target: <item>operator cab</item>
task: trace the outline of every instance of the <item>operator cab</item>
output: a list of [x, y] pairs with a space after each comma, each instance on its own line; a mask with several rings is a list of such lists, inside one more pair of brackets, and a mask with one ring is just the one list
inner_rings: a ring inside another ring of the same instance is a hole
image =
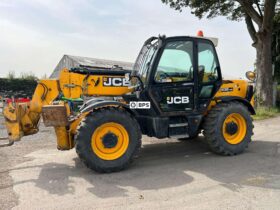
[[153, 102], [156, 106], [158, 112], [162, 114], [175, 112], [179, 114], [178, 112], [199, 111], [205, 109], [213, 96], [219, 88], [222, 82], [221, 72], [219, 62], [213, 42], [209, 39], [194, 37], [182, 37], [152, 37], [146, 41], [135, 63], [132, 75], [137, 76], [142, 84], [143, 91]]
[[172, 120], [177, 124], [178, 121], [189, 121], [190, 118], [198, 118], [198, 125], [211, 100], [222, 84], [222, 79], [219, 61], [217, 55], [214, 44], [210, 39], [199, 37], [180, 36], [176, 37], [169, 37], [162, 36], [158, 37], [151, 37], [145, 42], [138, 56], [131, 74], [132, 79], [132, 83], [136, 88], [136, 93], [135, 98], [128, 100], [147, 101], [151, 103], [151, 109], [136, 109], [141, 119], [148, 120], [153, 116], [153, 120], [167, 120], [169, 125]]

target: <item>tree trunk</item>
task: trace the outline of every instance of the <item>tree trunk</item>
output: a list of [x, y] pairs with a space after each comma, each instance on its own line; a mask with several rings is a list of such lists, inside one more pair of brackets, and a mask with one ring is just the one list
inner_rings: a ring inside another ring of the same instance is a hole
[[257, 106], [261, 106], [265, 107], [270, 108], [273, 106], [273, 91], [272, 58], [272, 45], [271, 47], [272, 39], [272, 32], [268, 31], [269, 30], [265, 30], [262, 32], [258, 32], [257, 35], [258, 40], [256, 45], [257, 55], [256, 67], [257, 73], [256, 88], [256, 92]]

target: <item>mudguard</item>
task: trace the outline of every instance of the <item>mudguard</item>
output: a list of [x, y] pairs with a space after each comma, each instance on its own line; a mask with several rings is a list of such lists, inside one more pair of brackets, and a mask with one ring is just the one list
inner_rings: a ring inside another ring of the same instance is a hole
[[249, 101], [243, 98], [236, 96], [225, 96], [221, 97], [218, 97], [214, 99], [217, 101], [221, 100], [222, 102], [237, 101], [243, 103], [247, 108], [248, 106], [248, 109], [252, 115], [255, 115], [256, 113], [254, 108]]
[[100, 108], [106, 106], [118, 106], [123, 107], [123, 108], [131, 113], [135, 114], [134, 111], [129, 108], [129, 105], [122, 103], [118, 101], [113, 100], [95, 99], [91, 99], [81, 106], [80, 111], [82, 113], [88, 112], [94, 109]]

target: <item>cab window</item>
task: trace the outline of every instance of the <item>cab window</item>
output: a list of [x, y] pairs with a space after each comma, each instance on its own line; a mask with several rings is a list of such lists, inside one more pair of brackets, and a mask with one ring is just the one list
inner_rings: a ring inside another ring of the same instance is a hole
[[216, 55], [214, 50], [213, 45], [212, 45], [208, 43], [200, 42], [202, 43], [198, 43], [198, 75], [200, 83], [207, 83], [216, 81], [218, 78], [218, 74], [217, 67], [218, 69]]
[[140, 66], [139, 67], [139, 74], [141, 75], [141, 79], [144, 84], [146, 83], [148, 74], [148, 70], [152, 61], [153, 58], [157, 49], [157, 44], [154, 44], [156, 45], [152, 45], [145, 48], [147, 48], [146, 51], [142, 52], [143, 53], [143, 57], [141, 61], [142, 62]]
[[194, 80], [193, 79], [193, 41], [175, 41], [173, 42], [168, 42], [165, 47], [162, 54], [158, 65], [156, 70], [155, 77], [155, 81], [159, 83], [190, 81]]

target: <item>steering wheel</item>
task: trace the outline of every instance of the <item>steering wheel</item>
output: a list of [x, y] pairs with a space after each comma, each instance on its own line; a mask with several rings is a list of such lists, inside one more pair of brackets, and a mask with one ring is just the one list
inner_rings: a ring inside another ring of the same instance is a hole
[[169, 76], [166, 72], [162, 71], [159, 71], [157, 72], [159, 76], [159, 79], [156, 79], [161, 82], [162, 82], [163, 79], [165, 79], [169, 78], [171, 81], [172, 83], [172, 80], [173, 82], [172, 77]]

